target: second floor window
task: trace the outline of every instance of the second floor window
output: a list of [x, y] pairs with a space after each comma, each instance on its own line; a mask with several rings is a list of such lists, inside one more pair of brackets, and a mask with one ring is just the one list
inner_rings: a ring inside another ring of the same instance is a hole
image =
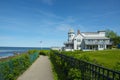
[[77, 42], [81, 42], [81, 39], [77, 39]]

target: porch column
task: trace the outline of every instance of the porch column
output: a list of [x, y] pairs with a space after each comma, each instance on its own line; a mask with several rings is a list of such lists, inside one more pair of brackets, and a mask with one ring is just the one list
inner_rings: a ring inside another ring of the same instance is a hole
[[106, 46], [107, 45], [104, 45], [104, 49], [107, 49]]
[[98, 51], [100, 47], [100, 46], [99, 44], [98, 47]]

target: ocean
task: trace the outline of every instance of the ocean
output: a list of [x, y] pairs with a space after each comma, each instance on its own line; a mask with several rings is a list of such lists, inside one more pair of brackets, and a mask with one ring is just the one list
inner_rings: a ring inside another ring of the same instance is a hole
[[35, 50], [33, 49], [39, 50], [44, 49], [45, 50], [49, 50], [51, 48], [46, 48], [32, 47], [0, 47], [0, 58], [3, 57], [13, 56], [15, 52], [16, 53], [20, 53], [27, 52], [29, 50]]

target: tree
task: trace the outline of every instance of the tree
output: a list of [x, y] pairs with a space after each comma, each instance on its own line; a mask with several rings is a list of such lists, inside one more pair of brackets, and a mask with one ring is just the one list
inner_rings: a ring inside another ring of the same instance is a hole
[[120, 45], [120, 36], [116, 36], [118, 37], [112, 38], [112, 39], [114, 43], [113, 44], [114, 46], [118, 46], [119, 43]]
[[110, 38], [113, 42], [113, 46], [116, 47], [117, 47], [118, 44], [120, 44], [120, 36], [116, 35], [118, 34], [113, 31], [108, 29], [107, 31], [106, 29], [106, 37]]
[[107, 31], [106, 29], [106, 37], [110, 38], [114, 38], [118, 37], [117, 33], [116, 33], [113, 31], [108, 29]]

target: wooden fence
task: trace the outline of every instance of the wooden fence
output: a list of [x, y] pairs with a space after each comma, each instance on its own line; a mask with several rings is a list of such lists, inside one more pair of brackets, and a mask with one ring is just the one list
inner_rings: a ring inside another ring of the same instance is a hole
[[68, 56], [67, 56], [63, 54], [55, 53], [53, 54], [61, 58], [61, 60], [65, 62], [66, 63], [68, 63], [66, 64], [72, 67], [80, 70], [81, 72], [81, 79], [84, 80], [120, 80], [120, 72], [116, 71], [106, 68], [102, 67], [103, 66], [98, 66], [98, 65], [87, 62], [88, 61], [79, 60], [75, 58]]

